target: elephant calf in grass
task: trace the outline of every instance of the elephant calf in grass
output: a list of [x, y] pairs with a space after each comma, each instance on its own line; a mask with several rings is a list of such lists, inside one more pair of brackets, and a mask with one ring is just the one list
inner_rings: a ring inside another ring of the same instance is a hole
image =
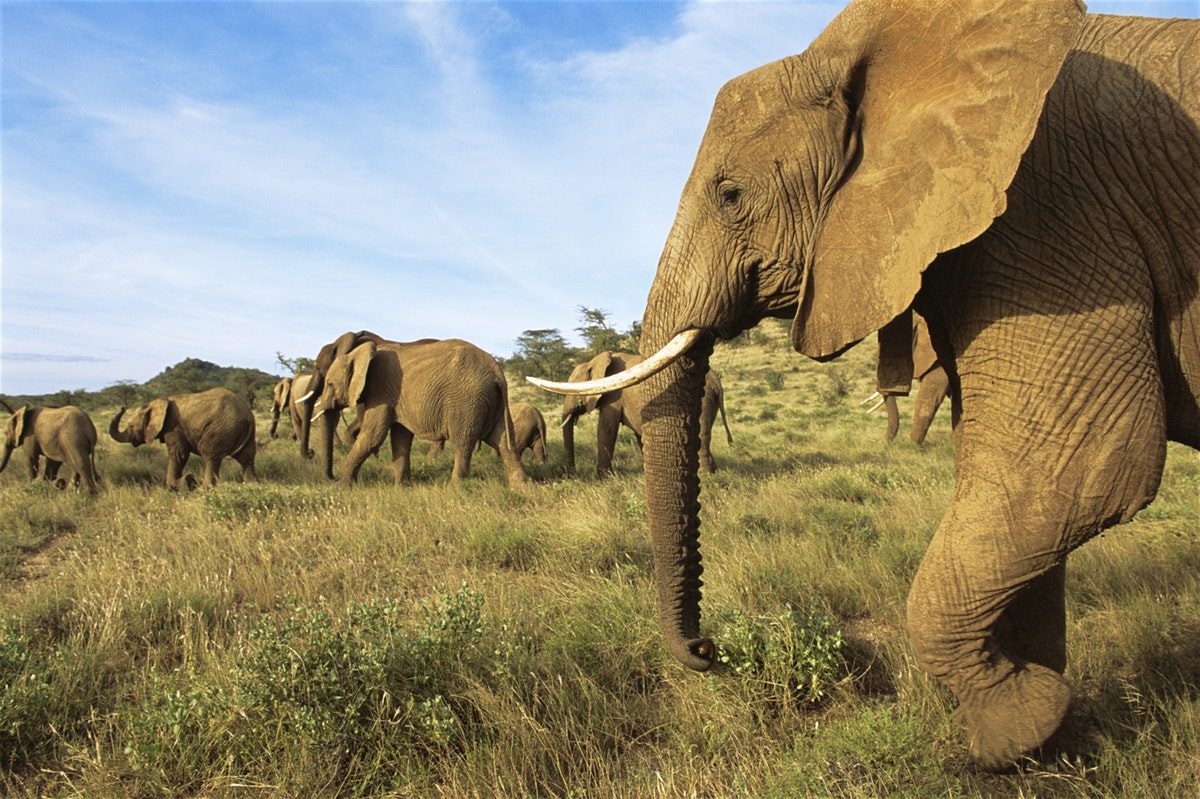
[[670, 652], [692, 669], [710, 669], [717, 649], [701, 632], [699, 422], [703, 384], [713, 346], [770, 317], [790, 317], [793, 348], [823, 362], [877, 331], [889, 359], [911, 357], [913, 310], [926, 319], [939, 361], [950, 378], [956, 490], [912, 582], [906, 622], [915, 660], [954, 693], [970, 752], [983, 766], [1001, 767], [1042, 746], [1057, 731], [1069, 707], [1064, 583], [1067, 555], [1102, 531], [1129, 519], [1158, 492], [1169, 440], [1200, 447], [1200, 22], [1087, 14], [1078, 0], [853, 0], [804, 51], [734, 78], [720, 90], [660, 259], [643, 318], [640, 367], [586, 387], [593, 393], [644, 382], [643, 428], [646, 499], [661, 620]]
[[6, 427], [0, 471], [5, 470], [14, 449], [23, 449], [29, 479], [37, 479], [40, 457], [46, 457], [46, 478], [53, 481], [64, 462], [73, 472], [73, 482], [82, 484], [90, 495], [98, 492], [98, 476], [95, 468], [94, 455], [97, 439], [97, 431], [90, 417], [78, 407], [43, 408], [23, 406], [13, 412]]
[[[547, 434], [545, 419], [539, 410], [531, 404], [521, 402], [510, 405], [514, 436], [513, 451], [519, 461], [524, 452], [531, 449], [540, 463], [545, 464], [548, 459], [546, 448]], [[444, 447], [444, 440], [439, 439], [431, 444], [427, 453], [427, 459], [432, 460], [438, 456]]]
[[[243, 398], [224, 388], [215, 388], [206, 391], [158, 398], [132, 411], [127, 426], [122, 429], [120, 425], [126, 410], [123, 406], [110, 423], [109, 434], [117, 443], [129, 443], [135, 447], [157, 440], [166, 444], [168, 453], [166, 483], [168, 488], [177, 489], [185, 484], [183, 471], [190, 455], [194, 453], [202, 457], [204, 468], [201, 483], [204, 487], [216, 486], [222, 460], [229, 456], [241, 464], [244, 482], [255, 482], [255, 419], [249, 406]], [[190, 475], [186, 484], [191, 487]]]

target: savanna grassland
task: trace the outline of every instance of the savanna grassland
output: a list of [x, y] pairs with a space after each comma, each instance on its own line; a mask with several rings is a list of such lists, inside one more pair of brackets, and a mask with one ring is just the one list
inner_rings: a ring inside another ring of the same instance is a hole
[[[579, 425], [579, 478], [565, 476], [555, 399], [514, 382], [513, 397], [541, 406], [551, 427], [550, 464], [526, 464], [534, 483], [516, 491], [504, 487], [499, 460], [485, 450], [460, 490], [447, 486], [451, 458], [414, 455], [414, 485], [397, 489], [385, 460], [371, 458], [353, 490], [326, 484], [286, 437], [259, 447], [259, 485], [241, 485], [237, 464], [225, 462], [221, 485], [211, 492], [171, 493], [162, 488], [165, 448], [120, 446], [104, 437], [97, 459], [106, 489], [97, 499], [25, 480], [17, 456], [0, 481], [0, 792], [12, 796], [782, 797], [827, 796], [1196, 796], [1200, 772], [1200, 454], [1172, 445], [1159, 498], [1133, 521], [1075, 552], [1068, 568], [1070, 678], [1077, 697], [1063, 735], [1067, 753], [999, 775], [974, 771], [954, 730], [949, 696], [916, 668], [904, 636], [906, 589], [953, 488], [947, 407], [921, 449], [907, 442], [907, 417], [895, 445], [883, 445], [883, 415], [864, 417], [858, 404], [873, 388], [873, 347], [862, 346], [834, 364], [815, 365], [789, 352], [780, 329], [769, 324], [740, 346], [719, 346], [713, 360], [724, 381], [734, 445], [717, 426], [713, 449], [722, 471], [703, 478], [706, 629], [721, 643], [721, 667], [707, 676], [690, 673], [670, 659], [658, 638], [638, 449], [623, 432], [611, 480], [594, 479], [594, 416]], [[260, 443], [269, 421], [259, 413]], [[111, 414], [94, 416], [102, 432]]]

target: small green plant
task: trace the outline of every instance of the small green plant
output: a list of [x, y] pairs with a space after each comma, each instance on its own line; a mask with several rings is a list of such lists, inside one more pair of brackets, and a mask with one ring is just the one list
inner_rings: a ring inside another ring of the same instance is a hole
[[743, 691], [777, 702], [815, 703], [823, 699], [843, 674], [842, 635], [825, 615], [815, 610], [797, 610], [790, 608], [778, 615], [750, 615], [738, 608], [728, 610], [718, 628], [718, 662], [739, 678]]
[[849, 381], [839, 369], [831, 369], [823, 374], [824, 384], [819, 391], [819, 397], [826, 406], [832, 407], [840, 404], [848, 396], [850, 388]]
[[775, 391], [782, 389], [785, 383], [786, 377], [783, 372], [775, 371], [768, 371], [764, 377], [765, 383], [770, 390]]

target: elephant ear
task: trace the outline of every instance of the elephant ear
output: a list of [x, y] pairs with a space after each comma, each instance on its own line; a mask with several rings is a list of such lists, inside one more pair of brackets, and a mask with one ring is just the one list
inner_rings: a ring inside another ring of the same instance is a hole
[[150, 402], [146, 409], [147, 417], [144, 437], [147, 442], [160, 439], [162, 434], [173, 427], [177, 413], [174, 401], [164, 398], [159, 398]]
[[19, 446], [22, 442], [25, 435], [32, 431], [30, 422], [32, 417], [32, 410], [27, 404], [20, 407], [14, 412], [10, 422], [11, 432], [11, 441], [14, 446]]
[[[586, 375], [581, 379], [588, 380], [596, 380], [608, 376], [613, 370], [613, 355], [611, 351], [604, 351], [589, 361]], [[586, 411], [590, 413], [596, 409], [603, 395], [591, 395], [586, 398], [585, 405]]]
[[1079, 0], [944, 0], [920, 4], [905, 0], [858, 0], [842, 11], [802, 56], [795, 57], [808, 74], [820, 74], [830, 94], [844, 97], [851, 115], [847, 131], [849, 167], [824, 211], [825, 218], [817, 232], [805, 288], [791, 331], [794, 349], [816, 359], [829, 359], [907, 310], [921, 285], [921, 274], [938, 255], [975, 239], [1005, 210], [1007, 189], [1034, 134], [1045, 98], [1081, 28], [1085, 12]]
[[348, 357], [349, 365], [348, 406], [355, 406], [359, 404], [365, 389], [367, 377], [371, 363], [377, 352], [376, 344], [372, 340], [360, 345], [350, 352]]
[[276, 384], [274, 392], [274, 406], [281, 409], [286, 407], [291, 391], [293, 381], [289, 378], [284, 378]]

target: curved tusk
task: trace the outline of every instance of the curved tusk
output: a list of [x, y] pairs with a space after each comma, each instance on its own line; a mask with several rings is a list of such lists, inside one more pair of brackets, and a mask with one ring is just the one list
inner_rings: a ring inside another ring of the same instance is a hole
[[877, 404], [863, 413], [868, 414], [872, 413], [875, 411], [885, 403], [885, 399], [881, 399]]
[[860, 406], [865, 405], [875, 399], [881, 396], [879, 391], [875, 391], [872, 395], [868, 396], [867, 398], [860, 402]]
[[568, 425], [574, 421], [575, 416], [571, 415], [564, 419], [560, 425], [560, 429], [565, 429]]
[[555, 382], [529, 376], [525, 379], [536, 386], [556, 393], [570, 395], [593, 395], [626, 388], [642, 382], [668, 366], [686, 352], [703, 334], [703, 330], [689, 329], [677, 335], [662, 348], [644, 361], [620, 373], [596, 380], [577, 382]]
[[314, 395], [315, 391], [309, 391], [301, 397], [295, 400], [295, 404], [299, 405], [304, 403]]

